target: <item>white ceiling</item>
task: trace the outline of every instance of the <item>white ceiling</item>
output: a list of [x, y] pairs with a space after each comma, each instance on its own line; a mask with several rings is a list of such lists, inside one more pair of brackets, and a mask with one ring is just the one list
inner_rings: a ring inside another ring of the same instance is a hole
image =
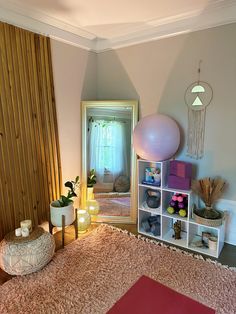
[[236, 21], [236, 0], [0, 0], [0, 19], [35, 31], [40, 32], [65, 41], [90, 49], [97, 51], [113, 48], [173, 35], [194, 30], [207, 28]]

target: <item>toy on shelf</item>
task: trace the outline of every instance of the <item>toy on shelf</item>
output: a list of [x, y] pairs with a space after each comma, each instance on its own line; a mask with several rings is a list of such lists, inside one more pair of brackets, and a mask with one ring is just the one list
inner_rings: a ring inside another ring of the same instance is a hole
[[188, 196], [185, 194], [179, 193], [177, 193], [173, 195], [170, 202], [169, 203], [169, 207], [167, 208], [167, 212], [170, 214], [178, 214], [182, 217], [186, 217], [187, 216], [188, 200]]
[[145, 232], [152, 232], [154, 236], [160, 236], [160, 216], [158, 215], [153, 215], [155, 216], [150, 216], [146, 219], [145, 219], [141, 222], [142, 228], [143, 228]]
[[177, 220], [174, 224], [173, 228], [174, 230], [174, 234], [175, 235], [171, 236], [175, 238], [175, 240], [181, 239], [181, 221]]
[[143, 184], [146, 184], [160, 187], [161, 185], [161, 173], [160, 168], [148, 167], [145, 170], [145, 180], [142, 181]]
[[192, 163], [183, 162], [185, 161], [172, 160], [171, 162], [170, 160], [170, 165], [168, 179], [168, 187], [171, 188], [185, 190], [189, 190], [191, 187], [192, 167]]

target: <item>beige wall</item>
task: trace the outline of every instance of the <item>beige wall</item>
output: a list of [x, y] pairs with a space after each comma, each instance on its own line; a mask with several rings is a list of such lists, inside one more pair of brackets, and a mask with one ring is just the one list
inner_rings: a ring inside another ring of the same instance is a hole
[[58, 41], [53, 40], [51, 41], [52, 51], [52, 57], [56, 102], [60, 145], [62, 169], [62, 176], [63, 182], [74, 179], [77, 175], [81, 175], [81, 133], [80, 110], [80, 103], [82, 99], [96, 99], [96, 54], [87, 51]]
[[[140, 100], [140, 117], [157, 112], [167, 114], [175, 119], [179, 123], [182, 135], [181, 146], [177, 157], [183, 160], [189, 161], [196, 165], [196, 173], [197, 177], [220, 175], [228, 181], [230, 187], [224, 197], [235, 201], [236, 199], [236, 116], [236, 23], [211, 29], [137, 45], [97, 54], [97, 93], [98, 99], [123, 99], [132, 98]], [[213, 101], [207, 109], [206, 118], [205, 149], [205, 156], [199, 161], [186, 157], [187, 108], [184, 102], [184, 94], [187, 87], [197, 79], [197, 69], [200, 58], [202, 62], [202, 68], [201, 79], [208, 82], [213, 87]]]

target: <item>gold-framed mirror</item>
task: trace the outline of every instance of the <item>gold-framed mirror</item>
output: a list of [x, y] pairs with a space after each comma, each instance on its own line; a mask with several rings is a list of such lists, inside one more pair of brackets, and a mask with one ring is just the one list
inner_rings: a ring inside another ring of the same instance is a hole
[[[100, 213], [91, 216], [93, 221], [102, 222], [125, 223], [136, 223], [137, 211], [137, 204], [136, 171], [137, 157], [134, 151], [132, 143], [132, 138], [133, 130], [138, 120], [138, 101], [134, 100], [100, 100], [98, 101], [82, 101], [81, 106], [82, 110], [81, 114], [82, 122], [82, 165], [81, 188], [81, 207], [86, 209], [94, 208], [98, 209]], [[87, 180], [93, 168], [96, 176], [96, 184], [92, 185], [89, 189], [87, 185], [93, 181]]]

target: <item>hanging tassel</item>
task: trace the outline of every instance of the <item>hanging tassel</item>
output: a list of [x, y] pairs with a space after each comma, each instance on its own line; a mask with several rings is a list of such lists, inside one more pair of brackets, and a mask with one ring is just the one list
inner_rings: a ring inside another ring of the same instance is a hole
[[193, 110], [190, 108], [188, 108], [188, 128], [187, 149], [187, 155], [191, 157], [192, 158], [199, 159], [203, 157], [204, 151], [204, 144], [205, 122], [205, 117], [206, 111], [204, 107], [202, 110]]

